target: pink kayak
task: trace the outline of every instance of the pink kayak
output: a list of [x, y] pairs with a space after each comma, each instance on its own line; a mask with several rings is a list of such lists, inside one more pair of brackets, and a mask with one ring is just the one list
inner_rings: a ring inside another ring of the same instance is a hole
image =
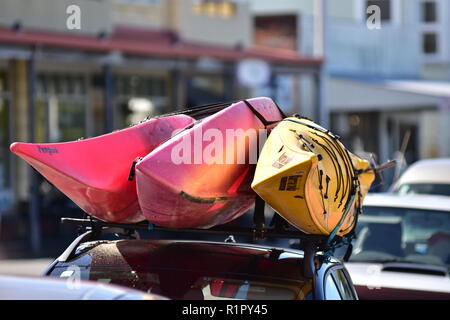
[[[256, 98], [236, 103], [200, 121], [190, 128], [183, 131], [158, 147], [136, 164], [137, 191], [140, 207], [147, 220], [157, 225], [172, 228], [187, 228], [192, 227], [207, 228], [228, 222], [241, 215], [254, 205], [255, 195], [250, 186], [256, 163], [257, 143], [260, 128], [265, 135], [266, 124], [278, 121], [284, 118], [275, 103], [270, 98]], [[227, 134], [232, 137], [229, 140]]]
[[87, 213], [99, 219], [110, 222], [130, 223], [144, 220], [138, 204], [136, 190], [136, 182], [128, 179], [133, 162], [138, 157], [144, 157], [156, 147], [170, 138], [175, 130], [183, 128], [192, 124], [194, 119], [185, 115], [171, 116], [151, 119], [137, 125], [94, 138], [70, 142], [47, 144], [14, 143], [10, 147], [11, 151], [20, 156]]

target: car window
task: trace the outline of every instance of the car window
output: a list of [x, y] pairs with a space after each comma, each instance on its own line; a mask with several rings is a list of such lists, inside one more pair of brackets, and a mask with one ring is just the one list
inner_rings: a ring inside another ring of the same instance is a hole
[[357, 235], [351, 261], [400, 261], [450, 266], [450, 212], [418, 209], [385, 207], [381, 206], [363, 206], [363, 214], [358, 222]]
[[327, 276], [325, 280], [325, 299], [328, 300], [342, 300], [342, 298], [335, 281], [332, 272], [330, 272]]
[[342, 269], [338, 269], [333, 271], [333, 277], [338, 288], [344, 300], [354, 300], [355, 298], [350, 284], [343, 270]]
[[443, 184], [421, 183], [416, 183], [414, 184], [403, 184], [398, 187], [397, 193], [402, 194], [433, 194], [437, 195], [450, 196], [450, 184]]

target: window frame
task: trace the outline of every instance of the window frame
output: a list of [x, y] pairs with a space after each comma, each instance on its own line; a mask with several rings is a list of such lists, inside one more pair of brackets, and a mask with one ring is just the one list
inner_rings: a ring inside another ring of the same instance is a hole
[[[416, 11], [415, 16], [418, 26], [418, 32], [420, 33], [419, 48], [423, 63], [437, 63], [446, 61], [450, 46], [445, 41], [445, 32], [442, 30], [449, 17], [447, 12], [450, 5], [448, 2], [441, 0], [417, 0], [415, 9]], [[427, 22], [423, 21], [423, 5], [427, 2], [434, 2], [436, 7], [436, 21], [432, 22]], [[425, 34], [428, 34], [433, 32], [436, 36], [436, 52], [430, 53], [424, 52], [423, 43]]]
[[[439, 23], [439, 15], [438, 10], [439, 4], [437, 1], [431, 0], [420, 1], [420, 14], [421, 18], [420, 22], [423, 23], [429, 24], [432, 23]], [[427, 11], [426, 10], [426, 5], [429, 4], [433, 4], [434, 6], [434, 20], [430, 21], [427, 21], [427, 14], [426, 16]]]
[[[440, 51], [440, 41], [439, 33], [437, 32], [431, 31], [421, 32], [421, 50], [423, 55], [427, 56], [431, 56], [438, 55]], [[426, 50], [427, 46], [427, 37], [433, 37], [434, 35], [434, 51], [427, 52]]]

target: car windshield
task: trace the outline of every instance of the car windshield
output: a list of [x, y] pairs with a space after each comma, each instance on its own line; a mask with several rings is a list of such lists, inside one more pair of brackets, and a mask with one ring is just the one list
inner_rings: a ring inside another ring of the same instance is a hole
[[450, 212], [377, 206], [366, 206], [358, 222], [357, 233], [357, 238], [354, 243], [354, 250], [350, 261], [369, 261], [384, 262], [393, 261], [433, 265], [450, 266]]
[[402, 184], [398, 189], [397, 193], [404, 195], [405, 194], [430, 194], [446, 196], [450, 196], [450, 184], [442, 184], [422, 183], [418, 183], [414, 184]]

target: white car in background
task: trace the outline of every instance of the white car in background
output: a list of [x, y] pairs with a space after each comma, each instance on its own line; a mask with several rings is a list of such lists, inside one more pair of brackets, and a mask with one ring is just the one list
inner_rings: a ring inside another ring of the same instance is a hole
[[392, 192], [400, 194], [433, 194], [446, 196], [450, 196], [450, 158], [440, 158], [436, 159], [430, 159], [417, 161], [413, 164], [402, 174], [397, 182], [393, 186], [391, 190]]
[[349, 261], [346, 265], [360, 299], [450, 299], [450, 279], [449, 275], [450, 259], [450, 197], [427, 195], [398, 195], [390, 194], [370, 194], [364, 199], [363, 212], [358, 221], [357, 236], [353, 243], [353, 253]]

